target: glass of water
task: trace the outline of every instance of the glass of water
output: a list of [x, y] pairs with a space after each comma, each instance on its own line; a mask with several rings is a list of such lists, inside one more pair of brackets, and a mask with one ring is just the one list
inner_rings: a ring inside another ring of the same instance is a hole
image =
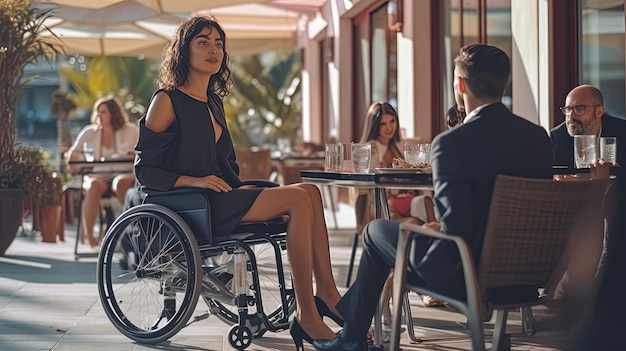
[[341, 164], [343, 157], [343, 144], [339, 143], [326, 143], [325, 146], [325, 163], [324, 170], [328, 172], [333, 172], [341, 170]]
[[89, 162], [93, 162], [95, 159], [94, 151], [95, 153], [95, 148], [93, 143], [92, 143], [87, 142], [83, 143], [83, 152], [85, 160], [85, 161]]
[[596, 142], [596, 135], [574, 135], [574, 156], [576, 168], [589, 168], [590, 164], [594, 163], [597, 159]]
[[600, 158], [604, 159], [607, 162], [613, 164], [616, 162], [616, 137], [600, 137]]
[[353, 143], [351, 146], [351, 155], [353, 170], [354, 173], [368, 173], [370, 168], [371, 154], [371, 143], [365, 143], [361, 144], [357, 143]]

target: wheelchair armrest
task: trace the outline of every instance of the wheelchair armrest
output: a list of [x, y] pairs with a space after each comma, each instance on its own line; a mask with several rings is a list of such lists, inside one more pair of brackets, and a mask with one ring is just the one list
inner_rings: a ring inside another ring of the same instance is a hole
[[161, 191], [150, 188], [144, 186], [140, 186], [139, 190], [144, 193], [151, 196], [172, 195], [194, 194], [198, 194], [203, 193], [206, 189], [195, 187], [184, 187], [174, 188], [170, 190], [166, 191]]
[[266, 180], [254, 179], [251, 180], [246, 180], [241, 182], [240, 186], [248, 185], [252, 185], [258, 187], [276, 187], [280, 185], [277, 183]]
[[150, 203], [160, 205], [170, 209], [177, 213], [186, 223], [190, 228], [198, 241], [207, 242], [211, 242], [212, 238], [210, 208], [210, 203], [208, 199], [206, 189], [194, 187], [183, 187], [177, 188], [167, 191], [159, 191], [145, 187], [141, 189], [146, 195], [143, 200], [143, 203]]

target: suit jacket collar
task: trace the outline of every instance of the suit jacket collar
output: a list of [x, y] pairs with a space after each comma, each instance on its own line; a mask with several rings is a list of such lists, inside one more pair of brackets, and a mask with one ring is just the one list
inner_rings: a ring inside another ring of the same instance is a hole
[[[500, 116], [504, 114], [509, 115], [512, 113], [502, 102], [500, 102], [484, 105], [483, 105], [476, 109], [472, 111], [464, 121], [464, 124], [472, 122], [478, 120], [482, 118], [494, 116]], [[473, 111], [477, 111], [474, 115]]]

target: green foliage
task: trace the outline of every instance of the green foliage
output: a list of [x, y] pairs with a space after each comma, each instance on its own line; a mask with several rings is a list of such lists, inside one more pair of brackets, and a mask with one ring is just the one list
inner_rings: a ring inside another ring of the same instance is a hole
[[299, 52], [276, 52], [276, 53], [235, 57], [232, 58], [232, 76], [234, 83], [233, 91], [225, 100], [225, 106], [230, 130], [235, 144], [244, 147], [267, 144], [275, 144], [277, 138], [289, 138], [293, 145], [296, 141], [294, 136], [298, 136], [301, 125], [301, 72], [302, 66]]
[[60, 204], [62, 193], [63, 181], [45, 160], [49, 156], [41, 149], [22, 146], [15, 147], [15, 157], [12, 169], [9, 176], [12, 181], [12, 185], [20, 189], [26, 198], [29, 198], [35, 204], [45, 207]]
[[58, 90], [52, 93], [51, 100], [51, 111], [52, 115], [59, 119], [67, 119], [69, 115], [77, 106], [69, 95], [70, 94]]
[[68, 120], [71, 112], [76, 109], [77, 106], [67, 92], [56, 90], [51, 97], [51, 107], [50, 107], [52, 115], [56, 117], [58, 121], [57, 126], [57, 141], [60, 149], [64, 146], [69, 147], [71, 144], [71, 137], [68, 126]]
[[76, 92], [70, 95], [77, 106], [90, 110], [97, 99], [108, 94], [113, 94], [122, 102], [131, 120], [135, 121], [144, 114], [150, 98], [156, 88], [156, 78], [158, 66], [154, 60], [123, 57], [97, 57], [85, 59], [84, 64], [76, 66], [68, 65], [61, 68], [61, 73], [68, 81]]
[[0, 175], [4, 178], [0, 182], [0, 186], [6, 185], [6, 174], [13, 169], [15, 136], [15, 110], [18, 96], [23, 85], [34, 77], [24, 79], [24, 69], [27, 64], [34, 63], [41, 59], [51, 60], [56, 53], [63, 52], [60, 43], [54, 33], [48, 37], [41, 33], [49, 30], [44, 24], [45, 20], [50, 17], [51, 8], [47, 10], [41, 10], [36, 2], [21, 0], [0, 0], [0, 7], [0, 143]]

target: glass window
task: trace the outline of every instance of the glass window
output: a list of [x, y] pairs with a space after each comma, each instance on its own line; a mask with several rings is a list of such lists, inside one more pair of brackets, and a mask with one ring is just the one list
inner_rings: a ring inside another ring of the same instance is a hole
[[354, 82], [355, 102], [354, 109], [355, 117], [353, 121], [353, 135], [356, 140], [360, 137], [364, 122], [366, 112], [370, 104], [375, 101], [387, 101], [397, 109], [397, 33], [390, 29], [390, 14], [398, 10], [395, 3], [388, 2], [381, 6], [373, 9], [365, 15], [355, 19], [354, 24], [355, 33]]
[[608, 114], [618, 117], [624, 117], [625, 113], [624, 97], [625, 93], [625, 20], [624, 3], [611, 0], [583, 0], [580, 17], [581, 21], [580, 52], [580, 83], [593, 85], [599, 88], [603, 93], [605, 109]]
[[372, 101], [387, 100], [388, 96], [388, 91], [387, 87], [388, 83], [388, 50], [387, 33], [388, 29], [387, 18], [387, 10], [385, 5], [375, 11], [371, 14], [372, 32], [371, 36], [372, 44], [371, 56], [372, 60], [371, 70], [372, 74], [372, 86], [371, 95]]
[[[501, 49], [512, 59], [512, 40], [511, 17], [511, 0], [486, 0], [486, 44], [495, 46]], [[510, 109], [512, 109], [512, 85], [510, 80], [505, 90], [502, 102]]]
[[370, 91], [371, 81], [371, 77], [369, 69], [370, 65], [370, 55], [369, 24], [369, 18], [362, 18], [355, 22], [355, 37], [354, 60], [354, 106], [353, 104], [354, 114], [352, 128], [352, 132], [353, 140], [359, 140], [364, 123], [364, 117], [371, 100]]

